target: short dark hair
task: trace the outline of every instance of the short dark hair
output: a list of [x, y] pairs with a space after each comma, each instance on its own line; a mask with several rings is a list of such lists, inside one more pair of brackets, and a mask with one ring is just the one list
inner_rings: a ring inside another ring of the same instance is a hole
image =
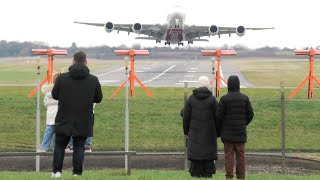
[[86, 56], [85, 52], [81, 51], [77, 51], [79, 52], [74, 53], [73, 59], [75, 62], [76, 63], [80, 63], [81, 64], [85, 62], [86, 62]]

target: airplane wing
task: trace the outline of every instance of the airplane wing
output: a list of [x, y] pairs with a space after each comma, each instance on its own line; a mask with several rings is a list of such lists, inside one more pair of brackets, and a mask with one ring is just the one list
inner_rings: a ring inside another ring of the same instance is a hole
[[152, 39], [161, 40], [163, 36], [165, 33], [165, 25], [155, 24], [142, 24], [138, 23], [130, 24], [113, 24], [112, 22], [102, 23], [96, 23], [78, 22], [77, 21], [73, 23], [80, 24], [95, 26], [104, 27], [105, 31], [107, 32], [111, 32], [114, 30], [118, 32], [123, 31], [128, 33], [128, 35], [132, 32], [133, 32], [140, 35], [140, 34], [147, 35], [153, 38], [149, 38]]
[[218, 35], [220, 39], [220, 35], [225, 34], [229, 34], [227, 35], [231, 36], [231, 34], [237, 34], [238, 36], [242, 36], [245, 34], [246, 30], [263, 30], [274, 29], [273, 27], [271, 28], [245, 28], [244, 26], [232, 27], [219, 27], [214, 25], [210, 26], [198, 26], [192, 25], [194, 26], [186, 26], [185, 29], [186, 39], [188, 40], [192, 40], [196, 38], [200, 39], [201, 37], [206, 36], [211, 36]]

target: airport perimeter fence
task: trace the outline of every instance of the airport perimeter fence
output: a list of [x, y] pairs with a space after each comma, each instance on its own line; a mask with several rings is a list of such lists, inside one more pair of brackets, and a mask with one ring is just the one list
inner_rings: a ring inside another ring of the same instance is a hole
[[[320, 145], [319, 129], [320, 125], [320, 99], [308, 99], [304, 98], [296, 99], [281, 99], [280, 95], [273, 98], [260, 96], [251, 97], [252, 104], [255, 116], [248, 128], [248, 141], [246, 145], [246, 153], [254, 155], [260, 155], [277, 157], [274, 166], [280, 166], [283, 161], [278, 161], [281, 157], [281, 152], [285, 152], [293, 156], [305, 158], [311, 154], [319, 153]], [[183, 169], [187, 166], [185, 159], [185, 142], [182, 127], [182, 119], [180, 112], [184, 104], [184, 95], [169, 97], [143, 98], [135, 97], [129, 99], [129, 151], [135, 151], [136, 155], [132, 156], [132, 167], [142, 169]], [[86, 156], [85, 165], [86, 169], [116, 169], [124, 167], [124, 155], [101, 156], [98, 152], [115, 151], [124, 151], [124, 126], [125, 98], [116, 98], [114, 99], [105, 99], [95, 107], [95, 114], [94, 135], [92, 143], [92, 155]], [[23, 99], [2, 97], [0, 101], [0, 153], [17, 152], [36, 152], [35, 132], [36, 126], [36, 99]], [[0, 171], [7, 170], [35, 170], [35, 156], [18, 156], [0, 156]], [[50, 171], [52, 163], [52, 156], [41, 156], [40, 171]], [[45, 119], [46, 109], [41, 101], [41, 141], [42, 141], [45, 128]], [[219, 159], [223, 160], [223, 145], [218, 138]], [[248, 159], [248, 165], [256, 163], [260, 164], [266, 161], [264, 158], [256, 161]], [[71, 156], [67, 155], [65, 162], [65, 167], [71, 167]], [[218, 161], [219, 166], [223, 169], [223, 161]], [[291, 162], [287, 161], [286, 166], [290, 166]], [[313, 159], [320, 159], [316, 155]]]

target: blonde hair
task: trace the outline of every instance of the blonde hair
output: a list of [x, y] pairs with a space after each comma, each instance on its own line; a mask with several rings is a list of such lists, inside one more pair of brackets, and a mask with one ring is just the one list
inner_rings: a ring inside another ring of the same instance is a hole
[[54, 83], [56, 79], [60, 74], [61, 73], [59, 73], [55, 71], [54, 71], [52, 75], [53, 83]]

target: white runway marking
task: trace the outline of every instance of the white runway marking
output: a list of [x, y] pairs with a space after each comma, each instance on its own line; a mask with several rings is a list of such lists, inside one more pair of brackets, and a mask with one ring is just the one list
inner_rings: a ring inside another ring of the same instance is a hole
[[136, 73], [143, 73], [145, 71], [136, 71]]
[[145, 70], [149, 70], [151, 68], [147, 67], [142, 68]]
[[194, 77], [194, 75], [184, 75], [184, 77]]
[[98, 77], [109, 74], [114, 72], [119, 71], [125, 68], [124, 67], [111, 71], [97, 75], [96, 76]]
[[174, 65], [170, 67], [164, 71], [162, 73], [151, 79], [143, 82], [141, 83], [145, 83], [150, 82], [156, 79], [157, 79], [162, 76], [167, 72], [169, 71], [177, 65]]
[[193, 83], [197, 83], [199, 81], [194, 81], [182, 80], [183, 81], [179, 81], [179, 83], [185, 83], [183, 82]]
[[110, 83], [119, 82], [121, 80], [103, 80], [98, 82], [102, 83]]
[[196, 73], [196, 71], [186, 71], [189, 73]]
[[189, 69], [195, 70], [199, 69], [197, 68], [191, 68]]

